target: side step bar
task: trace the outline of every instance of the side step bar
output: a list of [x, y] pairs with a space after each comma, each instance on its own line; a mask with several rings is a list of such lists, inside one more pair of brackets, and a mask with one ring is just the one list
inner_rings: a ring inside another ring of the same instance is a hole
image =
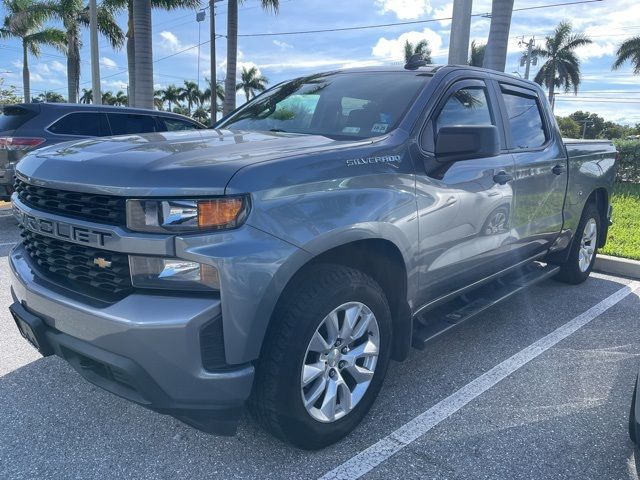
[[413, 347], [420, 349], [424, 349], [428, 341], [473, 317], [494, 305], [518, 293], [528, 287], [544, 280], [554, 275], [559, 271], [559, 267], [536, 262], [532, 263], [520, 269], [437, 307], [431, 310], [421, 313], [414, 320]]

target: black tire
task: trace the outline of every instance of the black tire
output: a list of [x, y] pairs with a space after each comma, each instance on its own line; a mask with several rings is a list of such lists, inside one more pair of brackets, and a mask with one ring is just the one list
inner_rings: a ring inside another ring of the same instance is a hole
[[[389, 362], [392, 340], [391, 314], [384, 291], [372, 278], [355, 269], [333, 264], [314, 265], [298, 278], [294, 287], [285, 292], [274, 313], [256, 369], [254, 388], [249, 406], [254, 416], [263, 427], [277, 437], [303, 449], [319, 449], [336, 442], [351, 432], [369, 411], [382, 386]], [[338, 306], [352, 301], [364, 303], [376, 317], [380, 336], [379, 354], [373, 377], [363, 397], [348, 414], [330, 423], [324, 423], [313, 418], [304, 406], [301, 395], [300, 377], [309, 341], [325, 317]]]
[[[584, 209], [570, 248], [570, 252], [566, 261], [560, 265], [560, 271], [556, 278], [563, 282], [571, 284], [579, 284], [585, 281], [589, 276], [593, 268], [597, 254], [597, 245], [601, 229], [601, 218], [600, 213], [594, 203], [589, 202]], [[588, 267], [586, 270], [582, 270], [579, 265], [581, 244], [584, 231], [587, 224], [592, 218], [595, 222], [597, 230], [597, 235], [594, 241], [594, 252]]]

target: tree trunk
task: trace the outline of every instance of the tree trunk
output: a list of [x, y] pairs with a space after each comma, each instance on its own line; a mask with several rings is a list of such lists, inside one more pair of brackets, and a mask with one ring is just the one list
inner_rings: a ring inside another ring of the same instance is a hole
[[151, 0], [133, 0], [133, 10], [135, 61], [136, 65], [135, 72], [135, 76], [134, 97], [135, 101], [134, 106], [140, 108], [153, 109], [153, 100], [154, 96], [153, 83], [152, 40], [151, 13]]
[[128, 0], [128, 25], [126, 45], [128, 68], [129, 96], [128, 101], [128, 105], [131, 106], [135, 105], [135, 44], [134, 37], [133, 14], [133, 0]]
[[484, 58], [483, 67], [499, 71], [504, 71], [505, 67], [511, 19], [514, 0], [492, 0], [492, 8], [490, 30]]
[[68, 91], [68, 103], [77, 103], [79, 91], [80, 63], [80, 57], [78, 41], [78, 35], [72, 30], [68, 30], [67, 35], [68, 46], [67, 63]]
[[236, 108], [236, 97], [235, 93], [236, 89], [237, 48], [238, 20], [238, 0], [228, 0], [227, 37], [227, 68], [225, 84], [225, 98], [224, 102], [223, 115], [227, 115]]
[[551, 104], [552, 112], [554, 109], [554, 102], [555, 98], [554, 86], [553, 82], [551, 82], [548, 88], [549, 89], [549, 93], [548, 95], [550, 106]]
[[31, 103], [30, 86], [30, 74], [28, 64], [28, 56], [27, 45], [23, 41], [23, 89], [24, 99], [25, 103]]

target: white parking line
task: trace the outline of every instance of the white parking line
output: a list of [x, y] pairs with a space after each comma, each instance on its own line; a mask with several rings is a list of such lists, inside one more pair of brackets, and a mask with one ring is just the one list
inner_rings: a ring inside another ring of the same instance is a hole
[[322, 476], [320, 480], [349, 480], [359, 478], [429, 431], [483, 393], [558, 343], [589, 323], [610, 308], [640, 288], [640, 282], [635, 281], [620, 289], [591, 308], [496, 366], [399, 428], [390, 434]]
[[7, 243], [0, 243], [0, 247], [11, 246], [15, 245], [17, 243], [15, 242], [9, 242]]

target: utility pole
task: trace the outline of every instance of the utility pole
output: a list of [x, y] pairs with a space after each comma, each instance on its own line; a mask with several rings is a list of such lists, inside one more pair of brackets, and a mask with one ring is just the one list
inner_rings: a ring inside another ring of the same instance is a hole
[[587, 126], [593, 126], [593, 124], [589, 119], [585, 119], [577, 122], [583, 124], [582, 135], [581, 139], [585, 139], [586, 131]]
[[90, 0], [89, 4], [90, 14], [90, 36], [91, 58], [92, 93], [92, 102], [96, 105], [101, 105], [100, 65], [99, 64], [98, 38], [97, 25], [97, 4], [96, 0]]
[[468, 63], [469, 43], [471, 15], [472, 0], [454, 0], [453, 5], [453, 10], [450, 35], [448, 63], [454, 65], [465, 65]]
[[525, 66], [525, 73], [524, 78], [528, 80], [529, 79], [530, 69], [531, 63], [535, 66], [537, 65], [537, 57], [532, 57], [532, 50], [535, 43], [535, 37], [531, 38], [527, 43], [524, 39], [524, 37], [522, 37], [518, 44], [520, 47], [525, 46], [527, 47], [527, 52], [521, 60], [521, 66]]

